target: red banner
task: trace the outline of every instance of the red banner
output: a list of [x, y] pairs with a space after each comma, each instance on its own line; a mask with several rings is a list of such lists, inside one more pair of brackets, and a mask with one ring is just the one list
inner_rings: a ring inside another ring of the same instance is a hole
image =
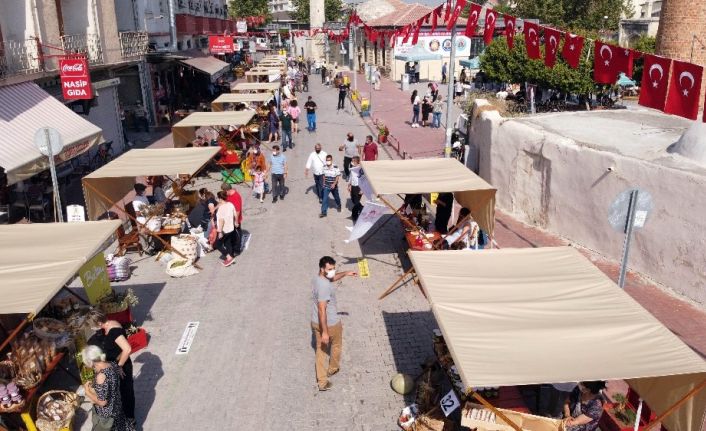
[[670, 59], [652, 55], [645, 55], [639, 101], [640, 105], [664, 111], [672, 62]]
[[692, 120], [696, 120], [698, 115], [703, 70], [702, 66], [675, 60], [673, 62], [670, 84], [664, 112], [675, 115], [681, 116]]
[[67, 100], [84, 99], [93, 99], [90, 75], [86, 57], [80, 57], [76, 56], [72, 57], [59, 58], [59, 65], [63, 98]]
[[230, 36], [209, 36], [209, 49], [210, 53], [215, 54], [225, 54], [234, 52], [233, 43], [233, 38]]

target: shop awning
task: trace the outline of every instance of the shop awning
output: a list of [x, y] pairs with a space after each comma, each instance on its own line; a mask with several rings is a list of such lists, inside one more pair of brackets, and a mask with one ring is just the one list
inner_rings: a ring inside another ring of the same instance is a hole
[[[409, 252], [411, 259], [462, 379], [467, 387], [490, 387], [578, 381], [627, 379], [645, 401], [659, 414], [695, 386], [706, 380], [706, 362], [575, 249], [567, 247], [471, 251]], [[669, 431], [699, 431], [706, 408], [706, 389], [664, 421]]]
[[227, 71], [230, 66], [229, 63], [224, 62], [212, 56], [207, 56], [205, 57], [195, 57], [184, 60], [180, 60], [181, 63], [198, 70], [210, 76], [211, 82], [215, 82], [221, 75]]
[[74, 112], [32, 82], [0, 87], [0, 139], [4, 142], [0, 146], [0, 165], [7, 170], [9, 184], [13, 184], [48, 169], [48, 159], [39, 152], [34, 143], [34, 133], [41, 127], [52, 127], [59, 131], [63, 140], [64, 150], [57, 158], [57, 162], [63, 162], [83, 153], [102, 140], [101, 129]]
[[272, 93], [223, 93], [210, 103], [214, 112], [219, 112], [223, 110], [223, 104], [230, 103], [234, 104], [239, 103], [247, 104], [250, 103], [265, 103], [274, 97]]
[[428, 51], [420, 45], [415, 45], [410, 48], [408, 52], [396, 54], [394, 58], [397, 60], [408, 62], [414, 62], [428, 60], [441, 60], [443, 56], [439, 53], [433, 53]]
[[133, 188], [137, 177], [162, 175], [166, 176], [189, 175], [195, 174], [215, 156], [220, 149], [216, 147], [196, 147], [190, 148], [134, 149], [127, 152], [99, 169], [84, 177], [82, 181], [88, 216], [91, 219], [95, 219], [125, 197]]
[[115, 232], [120, 224], [119, 220], [108, 221], [73, 223], [45, 223], [0, 225], [0, 314], [37, 314], [59, 291], [68, 282], [72, 279], [80, 268], [97, 253], [101, 251], [106, 242]]
[[280, 88], [280, 82], [262, 83], [257, 83], [243, 82], [237, 83], [235, 82], [231, 84], [231, 92], [240, 92], [244, 91], [248, 92], [267, 91], [274, 91]]
[[191, 114], [179, 122], [172, 126], [172, 135], [175, 148], [179, 148], [184, 147], [195, 138], [195, 133], [198, 128], [208, 126], [229, 126], [240, 127], [249, 123], [255, 115], [255, 111], [250, 110], [242, 111], [206, 112], [196, 112]]
[[461, 205], [470, 209], [474, 219], [487, 234], [492, 236], [494, 231], [495, 197], [496, 189], [455, 159], [438, 158], [430, 159], [388, 160], [362, 163], [365, 174], [375, 193], [379, 195], [392, 194], [421, 194], [437, 192], [453, 192], [455, 198]]

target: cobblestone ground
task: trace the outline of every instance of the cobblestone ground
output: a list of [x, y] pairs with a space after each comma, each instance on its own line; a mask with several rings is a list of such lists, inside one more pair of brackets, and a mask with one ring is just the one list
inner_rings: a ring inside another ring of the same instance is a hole
[[[322, 88], [313, 78], [311, 94], [319, 106], [319, 130], [313, 135], [304, 130], [295, 137], [296, 149], [286, 152], [289, 165], [289, 193], [284, 201], [259, 203], [244, 185], [238, 188], [244, 199], [244, 229], [252, 234], [248, 249], [229, 269], [221, 266], [216, 252], [201, 259], [202, 273], [183, 279], [170, 279], [164, 272], [164, 267], [152, 259], [131, 254], [135, 267], [131, 280], [115, 284], [115, 289], [133, 288], [141, 300], [134, 314], [151, 335], [149, 348], [134, 354], [138, 422], [144, 430], [206, 429], [261, 430], [393, 430], [405, 400], [390, 389], [389, 380], [396, 372], [419, 373], [421, 363], [431, 355], [431, 330], [436, 326], [428, 305], [418, 289], [410, 285], [381, 302], [376, 298], [401, 274], [400, 259], [404, 256], [402, 230], [395, 219], [364, 244], [346, 242], [349, 211], [330, 210], [328, 218], [320, 219], [318, 201], [310, 189], [314, 181], [304, 178], [304, 162], [317, 141], [342, 165], [342, 154], [336, 150], [350, 129], [361, 142], [368, 132], [358, 117], [336, 109], [336, 90]], [[319, 256], [332, 254], [341, 269], [357, 269], [357, 259], [364, 255], [368, 259], [371, 277], [341, 280], [338, 299], [344, 327], [344, 346], [341, 372], [332, 378], [334, 390], [319, 393], [315, 384], [314, 355], [309, 324], [311, 279], [316, 273]], [[189, 354], [175, 355], [176, 347], [188, 321], [201, 322]], [[78, 419], [76, 429], [91, 429], [85, 414]], [[214, 191], [220, 184], [214, 180], [200, 180]], [[342, 191], [344, 202], [349, 193]]]

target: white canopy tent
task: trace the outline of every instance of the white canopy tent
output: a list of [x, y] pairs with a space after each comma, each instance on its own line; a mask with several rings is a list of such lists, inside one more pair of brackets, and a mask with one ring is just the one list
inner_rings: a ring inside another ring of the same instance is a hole
[[[471, 251], [409, 252], [411, 259], [464, 384], [469, 388], [599, 380], [626, 380], [658, 415], [672, 413], [661, 421], [671, 431], [701, 431], [706, 409], [706, 391], [689, 392], [706, 385], [706, 361], [693, 351], [576, 250], [568, 247]], [[683, 402], [673, 412], [669, 409], [679, 401]]]

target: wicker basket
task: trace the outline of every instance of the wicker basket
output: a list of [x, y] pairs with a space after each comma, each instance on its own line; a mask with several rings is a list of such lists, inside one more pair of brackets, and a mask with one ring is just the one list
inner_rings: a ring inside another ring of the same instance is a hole
[[36, 370], [16, 376], [14, 380], [17, 385], [23, 389], [28, 390], [32, 389], [37, 386], [40, 382], [42, 378], [42, 372], [39, 370]]
[[0, 383], [4, 383], [3, 380], [9, 381], [13, 380], [16, 376], [17, 372], [17, 367], [15, 363], [10, 360], [4, 360], [0, 362]]
[[186, 258], [192, 262], [196, 259], [197, 255], [197, 240], [193, 237], [189, 235], [181, 235], [177, 236], [173, 236], [171, 239], [171, 247], [180, 253]]
[[[38, 399], [36, 412], [37, 414], [36, 426], [39, 431], [59, 431], [66, 428], [70, 429], [75, 413], [76, 409], [79, 405], [79, 398], [77, 393], [59, 390], [52, 390], [46, 392]], [[48, 417], [42, 413], [42, 408], [47, 402], [47, 397], [50, 397], [54, 400], [49, 402], [57, 403], [65, 413], [63, 417], [58, 420]]]

